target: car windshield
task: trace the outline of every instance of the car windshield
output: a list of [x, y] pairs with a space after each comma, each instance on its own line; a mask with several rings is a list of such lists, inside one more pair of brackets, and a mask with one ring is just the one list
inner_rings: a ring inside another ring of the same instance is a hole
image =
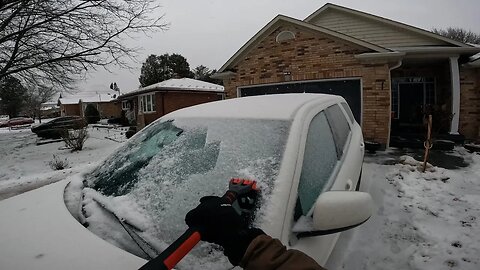
[[[106, 208], [118, 218], [131, 226], [151, 246], [158, 251], [162, 251], [186, 230], [184, 219], [187, 212], [195, 207], [201, 197], [211, 195], [222, 196], [227, 189], [229, 179], [238, 177], [257, 180], [262, 191], [259, 208], [254, 219], [255, 224], [260, 225], [279, 170], [290, 126], [290, 121], [278, 120], [244, 119], [181, 119], [158, 121], [144, 129], [117, 151], [105, 162], [86, 177], [86, 187], [83, 192], [83, 211], [90, 230], [120, 247], [141, 256], [141, 252], [136, 253], [135, 248], [118, 237], [121, 232], [115, 232], [105, 220], [106, 214], [99, 214], [102, 208]], [[180, 264], [180, 269], [211, 268], [225, 269], [226, 260], [217, 249], [211, 245], [202, 243]], [[98, 203], [102, 206], [92, 206], [93, 201]]]

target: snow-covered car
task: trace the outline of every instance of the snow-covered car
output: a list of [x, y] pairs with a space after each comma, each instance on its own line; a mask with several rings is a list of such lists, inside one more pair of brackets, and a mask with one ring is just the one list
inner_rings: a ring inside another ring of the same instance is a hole
[[7, 121], [10, 119], [9, 116], [10, 115], [0, 115], [0, 122]]
[[[364, 152], [364, 145], [361, 130], [344, 99], [338, 96], [315, 94], [284, 94], [233, 99], [203, 104], [175, 111], [155, 121], [135, 135], [94, 170], [0, 202], [0, 267], [4, 269], [136, 269], [163, 250], [187, 229], [184, 219], [186, 213], [197, 205], [202, 196], [224, 194], [232, 177], [257, 179], [261, 194], [252, 224], [279, 239], [290, 248], [302, 250], [324, 265], [336, 243], [340, 232], [362, 224], [371, 216], [372, 202], [369, 194], [355, 191], [359, 184]], [[177, 269], [226, 269], [232, 267], [217, 245], [201, 242], [177, 265]]]
[[77, 116], [66, 116], [62, 117], [59, 117], [51, 120], [51, 121], [32, 127], [31, 131], [38, 135], [39, 137], [46, 138], [60, 138], [62, 134], [65, 130], [72, 129], [79, 129], [87, 126], [86, 122], [83, 117]]
[[29, 125], [34, 123], [34, 121], [32, 118], [26, 117], [15, 117], [17, 118], [12, 118], [8, 120], [1, 123], [0, 126], [1, 127], [10, 127], [24, 125]]

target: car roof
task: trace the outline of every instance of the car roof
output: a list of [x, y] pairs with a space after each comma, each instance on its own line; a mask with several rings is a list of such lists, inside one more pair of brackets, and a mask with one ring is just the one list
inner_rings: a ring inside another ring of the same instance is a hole
[[292, 119], [300, 108], [308, 103], [314, 102], [319, 104], [333, 102], [339, 102], [344, 99], [336, 95], [319, 94], [301, 93], [299, 94], [282, 94], [255, 96], [236, 98], [214, 102], [210, 102], [186, 108], [175, 111], [163, 117], [164, 119], [173, 118], [237, 118], [270, 119], [284, 119], [282, 120]]

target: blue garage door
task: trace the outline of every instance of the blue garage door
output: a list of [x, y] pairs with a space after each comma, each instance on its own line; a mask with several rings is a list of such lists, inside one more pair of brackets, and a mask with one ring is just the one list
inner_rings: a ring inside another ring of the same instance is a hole
[[240, 88], [240, 97], [272, 94], [299, 93], [320, 93], [338, 95], [344, 97], [351, 109], [357, 122], [361, 124], [361, 110], [362, 106], [361, 93], [361, 84], [360, 79], [355, 79], [351, 80], [336, 80], [304, 82], [285, 83], [269, 85], [263, 85], [244, 87]]

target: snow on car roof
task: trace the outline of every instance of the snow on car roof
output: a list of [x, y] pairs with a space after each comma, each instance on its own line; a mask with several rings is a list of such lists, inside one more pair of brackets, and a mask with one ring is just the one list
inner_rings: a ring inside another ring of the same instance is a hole
[[307, 103], [312, 102], [322, 103], [335, 100], [340, 101], [341, 97], [324, 94], [317, 94], [301, 93], [299, 94], [287, 94], [267, 95], [247, 97], [237, 98], [213, 102], [206, 103], [178, 110], [167, 115], [162, 118], [176, 118], [189, 117], [216, 118], [220, 117], [229, 118], [246, 118], [269, 119], [291, 119], [299, 108]]

